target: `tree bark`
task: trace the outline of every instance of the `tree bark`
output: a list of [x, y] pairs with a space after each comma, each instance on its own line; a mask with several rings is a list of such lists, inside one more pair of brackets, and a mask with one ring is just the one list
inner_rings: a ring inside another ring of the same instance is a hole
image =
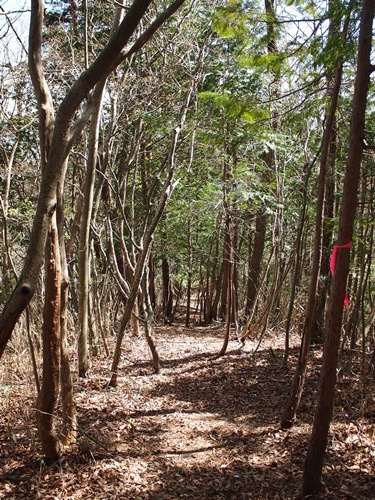
[[[192, 269], [193, 259], [192, 246], [191, 223], [190, 212], [188, 216], [187, 239], [187, 250], [188, 254], [187, 259], [188, 272], [187, 281], [187, 291], [186, 296], [187, 294], [186, 305], [186, 311], [185, 326], [188, 327], [190, 326], [191, 306], [192, 279]], [[189, 209], [190, 211], [190, 206]]]
[[248, 274], [247, 285], [246, 311], [246, 315], [250, 316], [255, 303], [256, 298], [259, 288], [261, 271], [265, 242], [267, 219], [264, 207], [261, 207], [256, 214], [256, 223], [254, 240], [252, 254], [251, 252], [250, 266]]
[[2, 211], [2, 247], [3, 245], [2, 254], [2, 277], [4, 290], [6, 298], [8, 299], [10, 295], [10, 284], [9, 273], [12, 266], [12, 261], [9, 249], [8, 238], [8, 216], [9, 196], [12, 170], [16, 151], [19, 143], [18, 138], [17, 138], [14, 144], [9, 158], [4, 149], [4, 153], [6, 164], [6, 170], [7, 168], [6, 177], [5, 188], [3, 196], [0, 196], [0, 200]]
[[90, 267], [90, 237], [91, 219], [93, 203], [95, 172], [98, 150], [99, 130], [101, 110], [102, 98], [105, 87], [105, 81], [101, 81], [96, 87], [94, 93], [96, 103], [90, 124], [90, 135], [86, 174], [84, 190], [84, 196], [80, 230], [78, 261], [78, 287], [79, 291], [78, 324], [79, 331], [78, 336], [78, 371], [80, 377], [85, 377], [90, 367], [90, 360], [88, 344], [88, 339], [89, 293]]
[[[59, 456], [60, 444], [54, 428], [54, 411], [57, 401], [59, 390], [60, 356], [60, 319], [61, 267], [56, 209], [54, 208], [49, 219], [49, 226], [46, 247], [46, 265], [45, 298], [42, 333], [43, 343], [43, 370], [42, 387], [38, 394], [37, 403], [37, 416], [38, 432], [46, 459], [50, 461], [56, 460]], [[42, 174], [46, 169], [47, 161], [50, 149], [54, 124], [54, 113], [52, 97], [44, 75], [41, 54], [44, 11], [44, 3], [34, 0], [31, 4], [31, 10], [29, 40], [29, 69], [38, 105], [40, 152]]]
[[63, 185], [58, 185], [57, 208], [57, 219], [59, 238], [59, 242], [61, 265], [61, 298], [60, 321], [60, 366], [61, 372], [60, 377], [62, 409], [62, 418], [63, 424], [60, 438], [62, 445], [68, 445], [75, 442], [77, 425], [76, 408], [74, 400], [73, 384], [70, 365], [67, 323], [67, 317], [69, 298], [69, 276], [64, 236], [64, 213], [63, 190]]
[[149, 264], [146, 268], [143, 283], [143, 291], [145, 310], [145, 317], [144, 334], [145, 338], [150, 350], [152, 358], [152, 363], [155, 373], [160, 373], [161, 367], [160, 359], [152, 334], [152, 329], [154, 317], [154, 314], [151, 302], [150, 293], [150, 288], [149, 279], [150, 269]]
[[307, 165], [307, 169], [302, 196], [302, 209], [296, 237], [295, 250], [295, 260], [294, 269], [291, 287], [290, 298], [287, 317], [286, 319], [285, 334], [285, 344], [284, 363], [286, 366], [290, 348], [290, 329], [294, 305], [294, 301], [300, 272], [301, 258], [301, 246], [304, 226], [305, 226], [307, 204], [308, 184], [312, 168], [314, 161], [309, 165]]
[[169, 267], [169, 263], [167, 258], [163, 258], [162, 263], [162, 271], [163, 293], [163, 312], [165, 319], [166, 323], [170, 324], [172, 320], [173, 302], [172, 289], [170, 277]]
[[336, 146], [336, 118], [335, 120], [333, 137], [331, 143], [331, 149], [330, 153], [331, 159], [329, 163], [329, 171], [326, 186], [324, 213], [323, 222], [322, 253], [320, 269], [320, 279], [319, 279], [313, 323], [311, 331], [311, 343], [322, 343], [324, 336], [324, 328], [327, 298], [330, 284], [331, 283], [329, 266], [330, 254], [330, 250], [333, 234], [333, 227], [332, 220], [334, 216], [334, 202], [335, 192], [334, 169]]
[[[332, 285], [329, 309], [327, 316], [326, 340], [324, 348], [321, 383], [313, 427], [305, 464], [302, 491], [302, 497], [318, 494], [321, 489], [321, 476], [333, 407], [333, 402], [335, 389], [337, 364], [343, 312], [346, 283], [349, 270], [350, 255], [348, 249], [339, 249]], [[358, 46], [358, 56], [351, 122], [348, 157], [345, 177], [337, 245], [344, 245], [351, 242], [356, 211], [357, 196], [363, 147], [365, 115], [371, 68], [370, 59], [371, 53], [372, 29], [375, 7], [375, 0], [363, 0]]]
[[233, 272], [232, 258], [233, 259], [232, 245], [232, 241], [230, 233], [231, 220], [229, 214], [226, 214], [226, 244], [228, 245], [227, 258], [227, 264], [225, 268], [225, 271], [227, 274], [225, 281], [226, 285], [226, 298], [225, 331], [223, 343], [222, 347], [218, 355], [219, 357], [225, 354], [228, 346], [230, 334], [232, 304], [233, 292], [232, 288]]
[[322, 246], [322, 235], [323, 213], [325, 194], [327, 168], [329, 157], [334, 124], [334, 119], [337, 107], [338, 99], [341, 86], [342, 72], [342, 64], [336, 71], [334, 87], [332, 93], [329, 110], [326, 120], [326, 126], [323, 134], [318, 185], [318, 194], [316, 212], [314, 250], [307, 307], [298, 361], [288, 401], [282, 414], [281, 421], [282, 427], [287, 428], [292, 426], [296, 416], [302, 394], [306, 372], [311, 335], [311, 331], [314, 319], [318, 281], [320, 269]]
[[42, 334], [43, 342], [43, 371], [42, 386], [37, 399], [37, 414], [38, 434], [41, 441], [43, 451], [47, 461], [51, 462], [57, 460], [60, 455], [60, 443], [54, 427], [54, 411], [59, 393], [60, 355], [60, 298], [61, 286], [60, 257], [58, 235], [56, 219], [56, 213], [54, 213], [51, 218], [50, 228], [47, 241], [46, 256], [47, 276], [46, 285], [45, 302], [43, 316], [43, 330]]

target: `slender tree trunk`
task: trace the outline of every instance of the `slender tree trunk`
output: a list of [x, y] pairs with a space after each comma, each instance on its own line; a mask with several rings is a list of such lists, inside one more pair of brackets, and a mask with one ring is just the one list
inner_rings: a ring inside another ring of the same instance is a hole
[[[365, 252], [363, 242], [360, 241], [358, 245], [357, 255], [358, 263], [358, 267], [360, 268], [358, 281], [356, 291], [354, 295], [353, 305], [345, 328], [345, 335], [349, 340], [349, 344], [351, 352], [351, 356], [356, 347], [357, 341], [357, 329], [360, 312], [360, 308], [361, 302], [363, 295], [363, 288], [365, 280], [366, 268], [367, 264], [367, 260], [365, 256]], [[344, 346], [344, 338], [342, 344]]]
[[[97, 162], [100, 125], [100, 120], [102, 108], [102, 101], [106, 86], [107, 78], [103, 78], [96, 86], [93, 95], [94, 108], [92, 114], [90, 125], [90, 135], [85, 184], [84, 189], [84, 196], [80, 232], [78, 261], [79, 283], [78, 281], [79, 295], [78, 320], [79, 327], [78, 344], [78, 371], [80, 377], [85, 377], [90, 367], [90, 361], [88, 336], [89, 328], [89, 297], [90, 267], [90, 253], [91, 245], [90, 230], [91, 226], [94, 197], [95, 174]], [[112, 36], [118, 28], [120, 24], [123, 14], [122, 0], [116, 10], [111, 32]], [[84, 6], [85, 16], [85, 38], [87, 41], [87, 6], [85, 2]], [[86, 67], [88, 65], [87, 46], [85, 52]]]
[[155, 284], [156, 279], [155, 260], [154, 255], [151, 251], [149, 258], [148, 265], [148, 275], [149, 291], [148, 291], [152, 310], [155, 311], [157, 305], [156, 282]]
[[173, 301], [172, 288], [169, 269], [169, 263], [167, 258], [163, 258], [162, 263], [162, 271], [163, 293], [163, 312], [165, 319], [166, 323], [170, 324], [172, 320], [173, 308]]
[[232, 254], [232, 243], [230, 235], [230, 218], [227, 213], [226, 220], [226, 234], [228, 235], [227, 242], [229, 248], [227, 265], [226, 267], [227, 277], [225, 281], [226, 283], [226, 291], [227, 295], [226, 300], [225, 330], [225, 332], [223, 344], [218, 356], [223, 356], [226, 352], [228, 345], [229, 341], [230, 333], [232, 310], [232, 281], [233, 277]]
[[[84, 201], [81, 221], [78, 260], [78, 288], [79, 292], [78, 313], [78, 326], [79, 330], [78, 339], [78, 371], [80, 377], [85, 377], [90, 367], [90, 361], [88, 335], [89, 327], [89, 292], [90, 270], [90, 233], [94, 188], [96, 160], [98, 150], [99, 128], [99, 123], [101, 111], [101, 98], [93, 114], [90, 126], [90, 134], [89, 149], [84, 194]], [[104, 92], [105, 83], [99, 84]]]
[[[258, 294], [260, 282], [261, 269], [265, 244], [267, 224], [267, 219], [265, 207], [261, 205], [256, 214], [256, 223], [254, 241], [249, 267], [249, 272], [247, 282], [247, 294], [245, 310], [247, 316], [251, 316], [254, 311], [254, 305]], [[278, 50], [276, 40], [276, 25], [275, 4], [274, 0], [264, 0], [265, 12], [267, 20], [266, 24], [267, 32], [267, 50], [269, 54], [276, 54]], [[270, 181], [272, 172], [275, 166], [275, 151], [271, 148], [264, 156], [264, 162], [265, 166], [263, 175], [263, 180], [266, 184]], [[272, 120], [271, 128], [275, 130], [277, 126], [275, 118], [275, 113], [273, 109], [271, 112]], [[279, 77], [278, 73], [272, 72], [276, 83]]]
[[58, 459], [60, 455], [60, 443], [54, 427], [54, 412], [59, 392], [60, 342], [60, 304], [61, 282], [60, 257], [57, 224], [56, 223], [56, 213], [54, 213], [51, 218], [50, 228], [47, 241], [46, 256], [46, 273], [47, 277], [46, 284], [45, 303], [43, 317], [43, 330], [42, 334], [43, 342], [43, 371], [42, 386], [37, 401], [37, 415], [38, 433], [42, 446], [47, 461], [54, 461]]
[[79, 292], [78, 323], [79, 327], [78, 344], [78, 371], [80, 377], [85, 377], [90, 367], [90, 361], [88, 335], [89, 329], [89, 292], [90, 270], [90, 233], [94, 191], [95, 173], [97, 160], [100, 120], [102, 105], [101, 106], [106, 80], [99, 83], [95, 89], [95, 108], [91, 119], [90, 128], [90, 136], [85, 185], [84, 190], [84, 198], [80, 230], [78, 261], [79, 278], [78, 285]]
[[239, 222], [238, 213], [237, 209], [233, 209], [233, 235], [231, 247], [231, 264], [232, 268], [231, 279], [232, 294], [231, 307], [231, 321], [235, 326], [235, 330], [237, 336], [238, 334], [239, 327], [238, 314], [238, 260], [239, 256], [238, 231]]
[[192, 256], [192, 252], [191, 229], [191, 222], [190, 215], [189, 213], [188, 224], [187, 243], [188, 259], [188, 263], [187, 261], [188, 266], [187, 289], [186, 314], [185, 324], [186, 328], [190, 326], [191, 301], [192, 277], [192, 265], [193, 261]]
[[160, 359], [152, 334], [152, 329], [154, 317], [150, 296], [149, 289], [150, 291], [149, 280], [149, 267], [147, 265], [143, 282], [143, 291], [145, 307], [145, 321], [144, 332], [145, 338], [150, 350], [152, 358], [152, 362], [155, 373], [160, 373], [161, 367]]
[[63, 424], [60, 439], [63, 445], [68, 445], [75, 442], [77, 422], [76, 419], [76, 406], [74, 401], [73, 384], [70, 366], [68, 337], [67, 318], [69, 299], [69, 277], [64, 236], [64, 213], [63, 190], [63, 185], [59, 184], [58, 188], [57, 205], [57, 218], [59, 241], [61, 264], [61, 299], [60, 322], [60, 331], [61, 343], [60, 347], [61, 355], [61, 372], [60, 376], [62, 408], [62, 416]]
[[253, 241], [253, 248], [251, 255], [247, 285], [246, 314], [250, 315], [255, 303], [259, 288], [260, 283], [261, 269], [265, 244], [267, 221], [267, 216], [263, 207], [256, 213], [256, 222], [255, 233]]
[[[213, 297], [212, 306], [210, 310], [210, 321], [215, 320], [213, 319], [218, 319], [219, 315], [218, 309], [219, 309], [220, 298], [222, 294], [222, 290], [224, 278], [224, 263], [222, 260], [219, 273], [217, 275], [215, 280], [213, 284], [214, 287], [213, 292]], [[219, 254], [218, 257], [219, 259]]]
[[316, 302], [314, 314], [314, 318], [311, 330], [311, 343], [321, 343], [324, 338], [324, 327], [326, 311], [326, 305], [330, 282], [330, 275], [329, 264], [333, 233], [333, 226], [332, 221], [334, 217], [334, 208], [335, 186], [334, 176], [335, 168], [336, 144], [336, 116], [333, 127], [333, 134], [330, 151], [329, 170], [327, 174], [326, 188], [323, 221], [322, 252], [320, 270], [320, 277], [318, 284]]
[[121, 358], [121, 348], [124, 335], [132, 315], [134, 304], [138, 294], [140, 284], [144, 273], [144, 269], [148, 254], [150, 245], [152, 241], [152, 235], [154, 231], [152, 233], [148, 233], [145, 238], [143, 248], [141, 248], [135, 268], [134, 277], [131, 287], [130, 293], [127, 299], [117, 339], [111, 370], [112, 375], [110, 380], [109, 385], [113, 387], [117, 387], [118, 366]]
[[205, 321], [211, 323], [217, 316], [217, 305], [215, 301], [217, 287], [220, 282], [217, 277], [217, 270], [219, 259], [219, 244], [220, 238], [221, 216], [221, 212], [220, 210], [216, 224], [217, 232], [211, 239], [209, 257], [207, 264], [206, 293], [206, 314]]
[[8, 238], [8, 216], [9, 196], [11, 181], [11, 177], [14, 160], [19, 141], [17, 139], [14, 144], [9, 158], [4, 150], [4, 155], [6, 159], [6, 178], [3, 196], [0, 196], [0, 200], [2, 209], [3, 222], [2, 227], [2, 278], [5, 296], [8, 299], [10, 295], [10, 287], [9, 272], [12, 267], [12, 261], [9, 249]]
[[[366, 285], [366, 271], [369, 261], [366, 250], [366, 243], [368, 240], [368, 235], [370, 228], [368, 224], [365, 229], [362, 222], [358, 230], [359, 235], [358, 242], [358, 246], [356, 254], [356, 268], [360, 270], [356, 274], [356, 287], [351, 289], [354, 299], [350, 314], [345, 329], [345, 336], [350, 339], [350, 344], [351, 357], [356, 347], [358, 335], [357, 334], [357, 328], [360, 316], [361, 305], [364, 294], [364, 288]], [[366, 177], [364, 172], [362, 178], [361, 196], [360, 205], [364, 208], [366, 200]], [[344, 337], [342, 344], [343, 349], [345, 339]]]
[[226, 222], [224, 240], [223, 249], [222, 272], [221, 294], [220, 303], [219, 317], [221, 320], [225, 319], [227, 314], [228, 296], [228, 291], [230, 271], [231, 263], [230, 264], [231, 242], [230, 228], [228, 225], [228, 219], [230, 215], [226, 214]]
[[300, 274], [301, 256], [301, 246], [303, 233], [306, 217], [308, 184], [313, 163], [307, 166], [308, 170], [306, 174], [306, 178], [304, 184], [303, 191], [302, 210], [296, 238], [295, 257], [294, 271], [293, 275], [291, 291], [285, 330], [285, 343], [284, 364], [287, 364], [290, 346], [290, 328], [293, 312], [295, 295], [297, 287], [299, 274]]
[[222, 203], [225, 216], [225, 229], [223, 246], [222, 269], [221, 297], [220, 301], [219, 316], [220, 319], [226, 319], [228, 308], [228, 302], [229, 298], [228, 289], [230, 285], [231, 264], [231, 244], [232, 246], [230, 230], [231, 232], [231, 219], [229, 211], [228, 196], [228, 188], [231, 177], [231, 169], [228, 158], [230, 153], [227, 141], [226, 131], [229, 129], [229, 124], [225, 122], [224, 143], [224, 154], [222, 182]]
[[[365, 360], [363, 360], [363, 365], [362, 369], [363, 379], [367, 374], [370, 376], [372, 375], [375, 379], [375, 337], [374, 333], [375, 313], [375, 300], [373, 300], [370, 313], [365, 323], [362, 336], [364, 339], [369, 341], [369, 343], [373, 350], [371, 355], [369, 356], [369, 360], [368, 367], [364, 366], [366, 365]], [[371, 330], [373, 330], [372, 338], [369, 339]]]
[[[302, 491], [302, 497], [318, 494], [321, 488], [321, 477], [329, 430], [332, 415], [336, 378], [336, 373], [344, 303], [345, 291], [349, 267], [350, 255], [348, 249], [338, 248], [337, 262], [333, 278], [329, 308], [327, 316], [327, 330], [323, 356], [323, 361], [321, 382], [314, 422], [305, 464]], [[351, 119], [348, 158], [345, 176], [342, 205], [337, 242], [339, 246], [346, 245], [351, 242], [356, 211], [357, 196], [363, 147], [365, 115], [371, 68], [370, 59], [371, 53], [372, 31], [375, 7], [375, 0], [363, 0], [358, 46], [358, 55], [356, 77]]]
[[[318, 192], [315, 225], [315, 235], [313, 259], [309, 291], [308, 300], [300, 350], [295, 373], [290, 392], [289, 398], [282, 414], [281, 421], [282, 427], [287, 428], [291, 427], [296, 417], [302, 394], [305, 378], [311, 339], [311, 333], [315, 315], [316, 298], [321, 261], [322, 247], [322, 236], [324, 204], [326, 188], [326, 178], [331, 149], [335, 136], [334, 131], [336, 110], [341, 86], [342, 74], [342, 61], [335, 74], [330, 99], [330, 105], [328, 114], [326, 118], [326, 126], [323, 134], [318, 185]], [[343, 28], [343, 38], [346, 40], [348, 26], [350, 18], [350, 11], [346, 17], [345, 24]], [[335, 25], [331, 27], [332, 32], [336, 29]]]
[[282, 427], [287, 428], [292, 426], [296, 416], [302, 394], [306, 372], [309, 348], [310, 348], [311, 331], [314, 318], [318, 281], [320, 270], [322, 242], [322, 225], [325, 191], [326, 175], [333, 129], [334, 121], [341, 84], [342, 72], [342, 65], [336, 72], [335, 82], [331, 98], [330, 107], [323, 136], [318, 185], [318, 194], [316, 212], [314, 250], [308, 301], [299, 356], [293, 381], [288, 401], [281, 418], [281, 423]]

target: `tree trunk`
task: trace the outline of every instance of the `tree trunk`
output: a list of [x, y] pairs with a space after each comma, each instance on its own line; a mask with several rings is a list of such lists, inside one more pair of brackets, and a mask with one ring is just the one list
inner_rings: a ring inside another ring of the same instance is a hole
[[[79, 283], [78, 281], [79, 295], [78, 320], [79, 329], [78, 340], [78, 372], [80, 377], [85, 377], [90, 367], [90, 361], [88, 336], [89, 328], [89, 293], [90, 271], [90, 253], [91, 243], [90, 232], [92, 216], [94, 197], [95, 174], [97, 162], [100, 125], [100, 121], [103, 97], [106, 86], [107, 78], [103, 78], [96, 86], [93, 95], [93, 110], [90, 124], [89, 149], [88, 153], [83, 205], [80, 230], [78, 261]], [[123, 13], [122, 0], [117, 8], [112, 27], [111, 34], [113, 35], [118, 28], [120, 24]], [[87, 11], [85, 4], [85, 17]], [[85, 18], [85, 26], [87, 26], [87, 21]]]
[[148, 270], [149, 276], [148, 280], [149, 288], [148, 292], [149, 294], [150, 302], [152, 310], [155, 311], [155, 310], [157, 306], [156, 281], [155, 260], [154, 255], [151, 251], [148, 262]]
[[246, 315], [249, 317], [254, 306], [259, 288], [261, 271], [265, 242], [266, 233], [267, 217], [263, 207], [256, 213], [256, 221], [255, 234], [253, 242], [253, 249], [251, 253], [250, 265], [247, 283]]
[[226, 224], [227, 244], [229, 248], [227, 264], [226, 269], [227, 276], [225, 281], [226, 285], [226, 291], [227, 295], [225, 303], [226, 303], [225, 328], [225, 332], [223, 344], [218, 356], [223, 356], [226, 352], [228, 346], [230, 334], [231, 319], [232, 307], [232, 281], [233, 277], [232, 254], [232, 243], [230, 235], [230, 218], [227, 213], [226, 220]]
[[6, 299], [9, 299], [10, 293], [10, 281], [9, 277], [10, 269], [13, 265], [9, 249], [8, 238], [8, 214], [9, 196], [12, 170], [16, 151], [19, 143], [18, 138], [14, 144], [9, 158], [4, 149], [7, 173], [6, 174], [5, 188], [3, 196], [0, 196], [0, 201], [2, 209], [3, 222], [2, 227], [2, 280]]
[[213, 236], [211, 239], [209, 256], [207, 264], [206, 289], [206, 308], [205, 321], [211, 323], [217, 316], [217, 305], [215, 301], [217, 287], [219, 282], [217, 276], [217, 270], [219, 259], [219, 248], [221, 220], [222, 213], [219, 212], [216, 225], [218, 234]]
[[[324, 349], [321, 383], [314, 422], [305, 464], [302, 491], [302, 497], [318, 494], [321, 488], [321, 476], [333, 407], [333, 403], [335, 388], [338, 353], [341, 331], [346, 283], [349, 270], [350, 255], [347, 248], [338, 248], [337, 262], [333, 278], [329, 308], [327, 318], [326, 339]], [[365, 116], [367, 98], [371, 68], [370, 59], [371, 54], [372, 28], [374, 16], [375, 4], [374, 0], [363, 0], [358, 46], [358, 56], [350, 131], [348, 158], [345, 176], [342, 206], [339, 225], [338, 246], [348, 245], [351, 241], [356, 210], [357, 195], [363, 147]]]
[[37, 414], [38, 434], [41, 441], [43, 451], [47, 461], [54, 461], [58, 459], [60, 455], [60, 443], [53, 424], [54, 412], [59, 392], [60, 342], [60, 300], [61, 284], [60, 257], [58, 235], [56, 220], [56, 212], [51, 216], [51, 223], [47, 241], [46, 254], [46, 289], [44, 310], [43, 317], [43, 330], [42, 334], [43, 342], [43, 371], [42, 386], [37, 399]]
[[60, 377], [61, 389], [62, 411], [62, 418], [63, 424], [60, 439], [63, 445], [68, 445], [75, 442], [77, 425], [76, 416], [76, 408], [74, 400], [73, 385], [70, 366], [68, 337], [67, 324], [67, 317], [69, 298], [69, 277], [64, 236], [64, 216], [63, 185], [58, 186], [57, 218], [61, 266], [61, 299], [60, 322], [60, 331], [61, 343], [60, 347], [61, 357], [61, 373]]
[[229, 215], [226, 213], [226, 222], [224, 240], [223, 249], [222, 272], [221, 295], [220, 302], [219, 317], [221, 320], [226, 319], [227, 312], [228, 298], [228, 291], [230, 271], [231, 264], [230, 263], [231, 243], [230, 228], [228, 222]]
[[296, 238], [295, 249], [295, 262], [290, 297], [285, 329], [285, 344], [284, 363], [286, 366], [288, 360], [290, 345], [290, 329], [294, 305], [294, 301], [300, 272], [301, 258], [301, 245], [306, 216], [308, 185], [313, 164], [312, 162], [307, 168], [306, 176], [303, 188], [302, 210]]
[[90, 367], [89, 345], [88, 338], [89, 325], [88, 321], [89, 315], [89, 292], [90, 270], [90, 233], [93, 202], [95, 174], [97, 160], [100, 120], [102, 105], [102, 99], [105, 87], [106, 80], [97, 83], [94, 93], [94, 98], [95, 106], [91, 120], [90, 127], [90, 136], [86, 175], [84, 190], [84, 197], [80, 231], [78, 259], [78, 268], [79, 272], [78, 283], [79, 294], [78, 321], [79, 334], [78, 335], [78, 372], [80, 377], [85, 377]]
[[[369, 233], [371, 225], [366, 225], [365, 229], [363, 222], [361, 219], [358, 230], [358, 246], [356, 254], [356, 267], [359, 271], [357, 271], [355, 280], [356, 282], [356, 287], [352, 287], [352, 293], [354, 299], [350, 314], [345, 329], [345, 333], [340, 352], [340, 356], [345, 342], [345, 338], [349, 338], [350, 352], [351, 358], [356, 348], [358, 336], [357, 333], [361, 309], [361, 304], [363, 303], [364, 291], [367, 281], [366, 279], [369, 260], [366, 250], [366, 242], [369, 241]], [[366, 202], [366, 176], [363, 171], [360, 206], [364, 207]], [[362, 217], [365, 215], [363, 212]]]
[[233, 236], [231, 244], [231, 264], [232, 268], [231, 277], [231, 288], [232, 292], [231, 309], [231, 321], [235, 326], [235, 332], [238, 336], [239, 325], [238, 316], [238, 263], [240, 252], [238, 241], [239, 240], [238, 235], [239, 215], [237, 209], [233, 209]]
[[281, 417], [281, 427], [288, 428], [292, 426], [296, 416], [302, 394], [306, 372], [308, 356], [310, 346], [311, 332], [314, 318], [318, 281], [320, 270], [322, 243], [322, 229], [327, 167], [329, 156], [335, 116], [341, 84], [342, 72], [342, 64], [336, 72], [334, 87], [332, 93], [329, 112], [326, 118], [326, 125], [322, 140], [322, 147], [318, 185], [318, 194], [316, 211], [315, 230], [314, 250], [308, 301], [299, 356], [291, 389], [289, 399]]
[[152, 334], [152, 330], [154, 315], [151, 302], [149, 290], [150, 290], [149, 279], [149, 271], [150, 267], [147, 265], [143, 282], [143, 291], [145, 307], [145, 319], [144, 334], [145, 338], [150, 350], [152, 358], [152, 362], [155, 373], [160, 373], [161, 369], [161, 365], [159, 356]]
[[173, 304], [172, 286], [171, 284], [169, 268], [169, 263], [167, 258], [163, 258], [162, 263], [162, 271], [163, 293], [163, 312], [166, 323], [170, 324], [172, 320]]
[[334, 203], [335, 192], [334, 171], [336, 148], [336, 117], [333, 128], [333, 137], [331, 143], [331, 148], [329, 166], [330, 171], [327, 178], [324, 211], [323, 226], [322, 249], [322, 253], [320, 271], [320, 279], [318, 285], [315, 310], [313, 323], [311, 331], [311, 343], [321, 343], [324, 338], [324, 328], [326, 307], [326, 303], [330, 282], [329, 262], [333, 231]]
[[[193, 257], [192, 252], [191, 223], [190, 214], [188, 215], [187, 242], [187, 248], [188, 256], [187, 263], [188, 267], [187, 286], [186, 314], [185, 322], [185, 326], [188, 327], [190, 326], [191, 302], [192, 277], [192, 271]], [[189, 209], [190, 211], [190, 206]]]
[[[42, 335], [43, 341], [43, 369], [42, 386], [37, 399], [37, 422], [39, 438], [47, 461], [53, 461], [59, 458], [60, 450], [60, 443], [54, 428], [54, 411], [57, 401], [59, 390], [60, 360], [60, 325], [61, 267], [56, 208], [56, 204], [50, 211], [49, 216], [46, 221], [48, 229], [45, 252], [46, 272]], [[46, 172], [54, 124], [54, 114], [52, 98], [44, 75], [41, 56], [44, 3], [34, 0], [31, 5], [30, 29], [29, 34], [29, 69], [38, 105], [40, 152], [42, 173]]]
[[[257, 211], [256, 216], [256, 223], [253, 250], [251, 253], [251, 257], [247, 282], [247, 294], [245, 311], [247, 316], [253, 315], [255, 302], [259, 291], [259, 283], [265, 243], [267, 223], [267, 219], [265, 207], [261, 206]], [[275, 4], [274, 0], [265, 0], [265, 6], [267, 37], [267, 48], [268, 54], [277, 54], [278, 51], [276, 41], [276, 29], [277, 25], [275, 11]], [[265, 167], [262, 176], [263, 183], [268, 183], [271, 178], [271, 173], [275, 166], [275, 151], [271, 149], [264, 154], [264, 161]], [[275, 112], [271, 110], [271, 128], [276, 131], [277, 125], [275, 117]], [[278, 72], [273, 71], [274, 83], [277, 83], [279, 76]], [[280, 91], [277, 87], [276, 93]], [[274, 94], [271, 99], [275, 97]]]

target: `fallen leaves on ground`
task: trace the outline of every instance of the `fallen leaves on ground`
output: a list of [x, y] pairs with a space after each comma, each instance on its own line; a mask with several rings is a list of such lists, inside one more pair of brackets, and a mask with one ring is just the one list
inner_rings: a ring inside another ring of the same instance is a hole
[[[118, 388], [108, 388], [110, 359], [101, 356], [93, 360], [93, 367], [88, 379], [75, 379], [75, 392], [79, 425], [77, 445], [67, 451], [57, 464], [45, 466], [37, 436], [34, 407], [35, 396], [31, 381], [13, 376], [11, 356], [0, 368], [0, 496], [5, 498], [86, 499], [172, 500], [177, 499], [295, 499], [301, 486], [303, 466], [314, 412], [321, 362], [321, 349], [317, 347], [312, 350], [307, 382], [297, 422], [293, 428], [286, 431], [280, 429], [279, 418], [286, 400], [298, 351], [296, 338], [288, 367], [283, 366], [282, 338], [266, 338], [257, 353], [252, 353], [258, 342], [249, 342], [242, 349], [236, 340], [230, 340], [227, 355], [217, 358], [223, 336], [222, 326], [184, 328], [176, 326], [156, 328], [155, 339], [163, 365], [162, 373], [153, 375], [146, 344], [142, 338], [130, 337], [125, 340]], [[334, 417], [324, 470], [325, 492], [321, 498], [374, 498], [375, 428], [374, 383], [363, 385], [353, 371], [346, 369], [339, 376]], [[59, 426], [59, 410], [56, 421]]]

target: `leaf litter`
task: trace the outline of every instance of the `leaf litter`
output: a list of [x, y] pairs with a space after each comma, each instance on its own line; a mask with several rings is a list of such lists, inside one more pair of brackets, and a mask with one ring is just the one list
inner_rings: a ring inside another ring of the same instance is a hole
[[[248, 341], [243, 349], [234, 338], [230, 341], [227, 355], [217, 358], [223, 338], [223, 326], [185, 328], [177, 325], [155, 327], [155, 338], [163, 366], [161, 374], [153, 374], [144, 338], [131, 336], [125, 339], [118, 388], [108, 388], [110, 360], [103, 355], [93, 359], [93, 367], [87, 379], [75, 379], [75, 394], [79, 427], [77, 445], [67, 450], [59, 462], [48, 467], [44, 462], [35, 424], [35, 394], [31, 375], [12, 376], [15, 361], [10, 354], [0, 366], [0, 498], [86, 499], [172, 500], [177, 499], [291, 499], [297, 497], [301, 485], [304, 461], [313, 419], [321, 365], [321, 348], [312, 348], [306, 385], [296, 425], [287, 431], [280, 429], [279, 418], [287, 397], [298, 352], [298, 337], [294, 338], [288, 368], [283, 365], [283, 336], [265, 338], [257, 354], [252, 354], [258, 342]], [[346, 368], [345, 359], [338, 381], [334, 415], [324, 469], [325, 488], [321, 498], [334, 499], [375, 498], [375, 424], [374, 381], [368, 380], [364, 386], [352, 368]], [[60, 421], [58, 407], [56, 419], [57, 429]]]

